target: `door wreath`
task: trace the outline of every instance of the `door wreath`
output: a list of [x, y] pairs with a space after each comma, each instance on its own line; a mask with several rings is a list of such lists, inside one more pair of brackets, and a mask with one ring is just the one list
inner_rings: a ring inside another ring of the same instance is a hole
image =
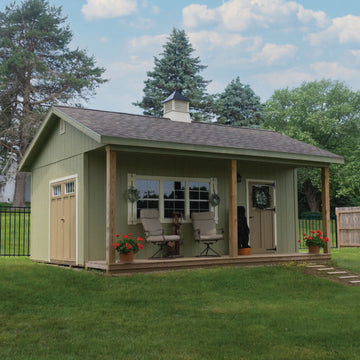
[[252, 197], [253, 207], [260, 209], [265, 209], [270, 207], [271, 205], [271, 197], [270, 193], [269, 186], [253, 186], [252, 193]]

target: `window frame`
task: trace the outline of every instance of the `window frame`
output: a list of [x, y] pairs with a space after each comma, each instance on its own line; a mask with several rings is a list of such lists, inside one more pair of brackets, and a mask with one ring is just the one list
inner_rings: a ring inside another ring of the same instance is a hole
[[[215, 214], [215, 220], [218, 224], [218, 206], [214, 207], [210, 205], [210, 197], [213, 192], [217, 193], [218, 185], [217, 178], [206, 178], [161, 176], [145, 175], [132, 174], [128, 174], [128, 189], [132, 186], [136, 189], [136, 180], [148, 180], [159, 181], [159, 205], [160, 223], [172, 223], [172, 219], [164, 217], [164, 181], [179, 182], [185, 182], [185, 219], [183, 219], [183, 223], [191, 223], [190, 210], [189, 182], [198, 182], [209, 183], [209, 211], [213, 211]], [[137, 218], [137, 202], [132, 203], [128, 199], [128, 224], [133, 225], [141, 223], [140, 219]]]

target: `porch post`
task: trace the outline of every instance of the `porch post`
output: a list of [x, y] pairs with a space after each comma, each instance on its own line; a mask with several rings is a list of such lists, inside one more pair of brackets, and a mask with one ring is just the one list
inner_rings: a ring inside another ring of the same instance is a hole
[[115, 235], [115, 227], [116, 205], [115, 201], [116, 195], [116, 152], [111, 150], [109, 145], [106, 148], [106, 264], [108, 265], [115, 262], [115, 251], [113, 248], [113, 243]]
[[236, 257], [238, 254], [238, 248], [237, 217], [237, 160], [229, 160], [229, 257]]
[[329, 183], [329, 167], [325, 167], [321, 169], [322, 189], [322, 209], [323, 235], [324, 237], [328, 237], [330, 240], [326, 245], [324, 249], [325, 254], [326, 253], [331, 253], [331, 237], [330, 216], [330, 206]]

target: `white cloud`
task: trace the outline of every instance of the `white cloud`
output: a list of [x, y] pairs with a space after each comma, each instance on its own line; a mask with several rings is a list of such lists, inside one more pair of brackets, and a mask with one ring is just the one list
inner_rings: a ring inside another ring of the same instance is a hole
[[263, 61], [269, 65], [276, 63], [283, 63], [285, 58], [294, 57], [298, 49], [297, 47], [291, 44], [280, 45], [268, 43], [264, 45], [264, 46], [261, 52], [252, 59], [255, 61]]
[[346, 67], [341, 64], [337, 62], [318, 62], [310, 65], [311, 69], [315, 71], [318, 78], [327, 78], [345, 80], [352, 80], [360, 77], [360, 71], [356, 70]]
[[273, 24], [293, 24], [294, 20], [298, 20], [302, 24], [307, 24], [313, 21], [317, 26], [322, 27], [326, 24], [327, 18], [325, 12], [306, 9], [300, 4], [294, 1], [278, 0], [228, 0], [218, 7], [211, 9], [206, 5], [192, 4], [183, 9], [183, 23], [186, 28], [195, 28], [206, 24], [215, 21], [226, 29], [233, 31], [243, 31], [251, 27], [259, 27], [266, 28]]
[[137, 8], [137, 0], [87, 0], [87, 3], [83, 6], [81, 11], [87, 20], [102, 19], [108, 18], [112, 18], [129, 15], [135, 12]]
[[139, 50], [143, 51], [146, 49], [153, 49], [155, 48], [160, 49], [160, 46], [164, 44], [167, 40], [168, 36], [167, 34], [160, 34], [162, 35], [149, 36], [151, 35], [146, 35], [130, 40], [130, 45], [133, 50]]
[[360, 50], [349, 50], [350, 53], [355, 57], [358, 62], [360, 62]]
[[247, 40], [249, 39], [238, 34], [224, 34], [213, 31], [199, 31], [201, 32], [196, 32], [188, 34], [190, 42], [195, 48], [200, 48], [204, 46], [204, 45], [212, 47], [212, 46], [221, 47], [230, 47], [237, 46]]
[[183, 15], [183, 23], [185, 27], [190, 28], [196, 27], [199, 23], [204, 24], [216, 20], [217, 16], [217, 11], [214, 9], [208, 9], [206, 5], [192, 4], [183, 9], [182, 13]]
[[360, 42], [360, 16], [348, 15], [346, 16], [333, 19], [331, 25], [327, 29], [317, 33], [310, 34], [307, 38], [312, 46], [317, 46], [324, 42], [331, 40], [337, 40], [341, 44], [349, 43], [354, 42]]
[[132, 76], [140, 74], [143, 78], [145, 71], [151, 68], [153, 64], [149, 61], [138, 60], [136, 56], [131, 57], [129, 62], [122, 62], [124, 61], [115, 62], [109, 65], [105, 74], [105, 77], [110, 77], [111, 79], [120, 78], [125, 78], [130, 75]]

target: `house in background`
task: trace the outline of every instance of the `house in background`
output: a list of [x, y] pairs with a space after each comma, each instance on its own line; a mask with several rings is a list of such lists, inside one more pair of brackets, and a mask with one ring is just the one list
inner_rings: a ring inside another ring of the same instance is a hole
[[[4, 167], [0, 173], [0, 203], [12, 203], [14, 198], [16, 182], [17, 167], [18, 167], [16, 155], [15, 154], [11, 154]], [[30, 189], [31, 185], [30, 184], [31, 178], [32, 177], [28, 176], [26, 181], [25, 202], [30, 202]]]
[[[183, 213], [181, 232], [182, 243], [178, 252], [184, 259], [172, 261], [185, 266], [200, 253], [200, 245], [194, 241], [191, 220], [191, 212], [215, 211], [217, 226], [225, 230], [225, 241], [219, 241], [214, 248], [222, 255], [222, 264], [234, 263], [238, 259], [237, 228], [237, 205], [245, 206], [249, 221], [252, 256], [261, 258], [293, 255], [297, 252], [298, 226], [297, 201], [297, 167], [316, 167], [322, 169], [323, 192], [324, 233], [329, 225], [329, 164], [343, 162], [343, 157], [268, 130], [233, 127], [208, 123], [190, 122], [189, 101], [176, 91], [164, 103], [164, 117], [157, 117], [57, 106], [51, 109], [20, 164], [20, 170], [32, 172], [32, 184], [31, 259], [38, 261], [104, 268], [108, 271], [118, 271], [126, 265], [117, 264], [113, 247], [116, 233], [142, 235], [143, 231], [139, 218], [141, 208], [155, 208], [159, 210], [161, 223], [166, 232], [172, 231], [172, 213]], [[136, 254], [137, 264], [144, 265], [155, 249], [152, 244], [145, 244], [144, 250]], [[131, 188], [137, 188], [140, 199], [131, 199], [128, 195]], [[221, 199], [218, 205], [210, 201], [214, 193]]]

